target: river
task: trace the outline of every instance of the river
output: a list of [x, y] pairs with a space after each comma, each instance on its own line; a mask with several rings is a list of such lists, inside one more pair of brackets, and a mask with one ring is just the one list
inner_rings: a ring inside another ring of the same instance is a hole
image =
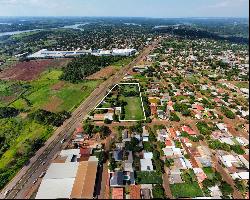
[[[35, 29], [31, 30], [18, 31], [8, 32], [0, 32], [0, 38], [1, 36], [14, 35], [24, 33], [26, 33], [31, 32], [45, 30], [43, 29]], [[81, 24], [78, 24], [70, 25], [62, 27], [60, 28], [71, 29], [76, 29], [83, 30], [82, 28], [78, 28], [79, 26], [83, 26], [88, 24], [90, 23], [85, 23]], [[55, 29], [61, 29], [59, 28], [52, 28]]]

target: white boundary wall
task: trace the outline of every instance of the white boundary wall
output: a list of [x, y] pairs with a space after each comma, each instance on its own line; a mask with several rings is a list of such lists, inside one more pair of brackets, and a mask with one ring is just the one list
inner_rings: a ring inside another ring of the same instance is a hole
[[[118, 83], [120, 84], [115, 84], [110, 90], [107, 94], [100, 102], [95, 108], [94, 110], [104, 110], [113, 109], [111, 108], [98, 108], [98, 107], [104, 100], [112, 91], [116, 86], [123, 85], [136, 85], [138, 86], [141, 100], [141, 105], [143, 110], [144, 118], [145, 119], [137, 120], [121, 120], [119, 115], [119, 121], [124, 122], [135, 122], [139, 121], [146, 120], [146, 117], [145, 110], [142, 98], [141, 88], [139, 83]], [[121, 108], [120, 106], [119, 108]]]

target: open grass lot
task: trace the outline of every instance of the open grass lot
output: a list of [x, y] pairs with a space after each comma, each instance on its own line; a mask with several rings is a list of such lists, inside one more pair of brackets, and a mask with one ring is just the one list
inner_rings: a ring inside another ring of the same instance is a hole
[[[122, 107], [122, 111], [124, 111], [123, 116], [120, 118], [123, 120], [136, 120], [140, 121], [145, 119], [144, 113], [140, 96], [138, 84], [118, 84], [119, 87], [115, 87], [110, 93], [101, 103], [98, 107], [99, 108], [121, 107]], [[125, 102], [125, 106], [121, 104], [121, 102]]]
[[31, 87], [25, 95], [25, 99], [19, 98], [11, 105], [19, 109], [29, 109], [33, 110], [41, 108], [54, 112], [59, 112], [64, 110], [71, 111], [79, 105], [83, 100], [87, 98], [90, 94], [101, 82], [100, 80], [90, 80], [82, 82], [77, 84], [73, 84], [68, 82], [60, 81], [59, 78], [62, 72], [59, 70], [52, 70], [42, 74], [40, 78], [36, 80], [30, 82]]
[[123, 99], [127, 102], [127, 105], [125, 107], [125, 120], [140, 120], [144, 119], [144, 115], [141, 103], [141, 98], [139, 97], [127, 97]]
[[21, 83], [13, 81], [15, 82], [1, 81], [0, 79], [0, 105], [4, 106], [8, 106], [11, 102], [18, 98], [22, 93], [26, 91], [25, 87], [21, 84]]
[[238, 82], [233, 85], [237, 86], [239, 88], [248, 88], [249, 90], [249, 82]]
[[205, 174], [206, 174], [209, 179], [213, 179], [215, 176], [215, 174], [212, 168], [213, 167], [204, 167], [203, 170]]
[[49, 125], [42, 125], [26, 117], [30, 113], [38, 109], [43, 109], [55, 112], [59, 112], [64, 110], [69, 111], [73, 111], [81, 102], [87, 98], [90, 94], [103, 80], [88, 80], [80, 82], [76, 84], [59, 80], [59, 78], [62, 73], [60, 69], [51, 69], [42, 73], [38, 79], [30, 81], [0, 81], [0, 106], [11, 106], [17, 108], [22, 112], [19, 116], [12, 118], [0, 119], [0, 190], [6, 184], [41, 146], [53, 133], [54, 128]]
[[154, 172], [147, 172], [137, 171], [136, 174], [136, 180], [137, 184], [161, 184], [163, 183], [162, 176], [162, 175], [158, 173], [153, 171]]
[[25, 120], [17, 117], [10, 119], [0, 119], [0, 136], [4, 141], [1, 140], [0, 158], [0, 189], [3, 188], [6, 183], [11, 180], [23, 165], [27, 162], [34, 152], [39, 148], [41, 144], [40, 142], [44, 142], [51, 136], [53, 132], [53, 128], [50, 126], [46, 126], [42, 125], [30, 120], [26, 119]]
[[192, 183], [182, 183], [170, 185], [170, 188], [172, 193], [175, 198], [187, 198], [202, 197], [203, 195], [203, 193], [198, 184], [199, 183], [194, 182]]

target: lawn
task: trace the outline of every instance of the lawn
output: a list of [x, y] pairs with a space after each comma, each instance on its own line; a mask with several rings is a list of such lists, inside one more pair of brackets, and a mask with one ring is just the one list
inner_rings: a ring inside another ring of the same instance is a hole
[[[53, 112], [59, 112], [64, 110], [68, 111], [72, 111], [84, 100], [88, 97], [91, 93], [101, 82], [100, 80], [92, 80], [84, 81], [78, 84], [74, 84], [67, 82], [60, 81], [59, 78], [63, 71], [57, 70], [52, 70], [44, 73], [42, 75], [39, 79], [30, 82], [31, 87], [28, 91], [25, 97], [30, 103], [32, 105], [31, 110], [40, 109], [46, 109]], [[29, 107], [24, 99], [18, 99], [11, 105], [20, 109], [28, 109]]]
[[141, 98], [139, 97], [127, 97], [123, 99], [127, 102], [127, 105], [125, 107], [125, 120], [143, 120], [145, 118], [144, 115], [144, 114], [141, 103]]
[[239, 88], [248, 88], [249, 90], [249, 82], [239, 82], [235, 83], [235, 87], [236, 86]]
[[[122, 107], [121, 121], [122, 120], [136, 120], [140, 121], [145, 119], [144, 113], [141, 100], [138, 84], [119, 84], [118, 87], [113, 88], [113, 89], [109, 94], [101, 103], [98, 107], [99, 108], [121, 107]], [[126, 105], [121, 104], [125, 101]]]
[[212, 168], [213, 167], [203, 167], [203, 170], [205, 174], [206, 174], [209, 179], [213, 179], [215, 176], [215, 174]]
[[162, 175], [154, 171], [150, 172], [146, 172], [138, 171], [136, 173], [136, 180], [137, 184], [161, 184], [163, 183], [162, 176]]
[[170, 185], [170, 188], [172, 193], [175, 198], [187, 198], [202, 197], [203, 195], [203, 193], [198, 184], [199, 183], [194, 182], [192, 183], [182, 183]]

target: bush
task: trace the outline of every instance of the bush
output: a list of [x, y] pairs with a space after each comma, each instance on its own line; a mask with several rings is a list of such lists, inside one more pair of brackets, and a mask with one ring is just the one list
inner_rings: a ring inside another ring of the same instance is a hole
[[70, 117], [71, 116], [70, 113], [69, 113], [65, 111], [58, 113], [54, 113], [44, 110], [40, 109], [28, 115], [29, 118], [34, 120], [38, 122], [39, 123], [46, 125], [52, 125], [58, 127], [62, 125], [64, 121]]
[[179, 122], [180, 120], [180, 119], [176, 113], [172, 112], [171, 112], [170, 116], [170, 120], [173, 121]]
[[17, 116], [19, 113], [20, 112], [16, 109], [12, 107], [0, 107], [0, 119], [5, 118], [9, 118]]
[[153, 185], [153, 190], [152, 191], [154, 200], [155, 199], [165, 199], [165, 191], [163, 187], [161, 187], [163, 186], [158, 184], [154, 186]]
[[223, 195], [223, 196], [227, 196], [232, 194], [233, 192], [233, 187], [232, 189], [231, 185], [227, 184], [229, 183], [223, 181], [219, 187]]
[[235, 119], [236, 115], [230, 110], [224, 106], [223, 107], [222, 105], [221, 110], [225, 115], [227, 118], [231, 119]]

